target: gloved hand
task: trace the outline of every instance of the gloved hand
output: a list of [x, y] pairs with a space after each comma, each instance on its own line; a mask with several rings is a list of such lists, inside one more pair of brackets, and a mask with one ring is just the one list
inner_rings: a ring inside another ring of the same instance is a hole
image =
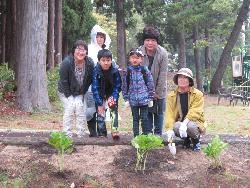
[[75, 97], [75, 104], [78, 106], [83, 106], [83, 99], [81, 95], [79, 95]]
[[68, 100], [68, 104], [69, 106], [73, 106], [74, 104], [74, 97], [72, 95], [67, 98]]
[[148, 103], [148, 107], [153, 107], [153, 101], [149, 101]]
[[182, 121], [180, 128], [179, 129], [179, 133], [181, 138], [186, 138], [187, 136], [187, 125], [183, 122]]
[[130, 106], [129, 101], [125, 101], [124, 106], [126, 108], [128, 108]]
[[108, 104], [109, 108], [113, 108], [116, 104], [116, 102], [113, 96], [112, 96], [108, 98]]
[[174, 131], [171, 129], [166, 132], [167, 136], [168, 142], [172, 142], [173, 139], [175, 135]]
[[175, 143], [169, 143], [168, 146], [169, 149], [171, 154], [174, 156], [176, 155], [176, 148]]

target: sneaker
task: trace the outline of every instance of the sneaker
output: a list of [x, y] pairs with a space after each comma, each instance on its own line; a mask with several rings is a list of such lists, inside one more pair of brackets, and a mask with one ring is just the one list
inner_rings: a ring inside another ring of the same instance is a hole
[[86, 132], [82, 131], [78, 132], [77, 131], [77, 136], [78, 138], [82, 138], [86, 136], [88, 134]]
[[103, 132], [99, 132], [98, 134], [99, 135], [97, 136], [102, 138], [103, 137], [107, 137], [107, 133]]
[[119, 134], [116, 130], [116, 132], [113, 132], [111, 133], [113, 140], [119, 140], [120, 138]]
[[188, 137], [184, 139], [183, 147], [187, 149], [189, 149], [191, 146], [190, 147], [191, 141], [189, 137]]
[[65, 134], [67, 135], [66, 136], [72, 139], [73, 138], [73, 134], [69, 132]]
[[198, 143], [194, 144], [193, 149], [193, 151], [198, 152], [201, 150], [201, 145], [199, 141]]
[[77, 138], [83, 138], [85, 136], [82, 134], [77, 134]]

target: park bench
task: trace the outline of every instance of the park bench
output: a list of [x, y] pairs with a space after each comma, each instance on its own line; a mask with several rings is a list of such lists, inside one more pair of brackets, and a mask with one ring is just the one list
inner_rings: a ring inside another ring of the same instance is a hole
[[223, 98], [230, 101], [230, 105], [234, 105], [233, 106], [237, 105], [237, 104], [239, 100], [242, 101], [243, 105], [244, 106], [248, 105], [249, 107], [250, 101], [250, 93], [249, 86], [232, 86], [234, 87], [222, 88], [218, 89], [218, 106], [222, 97]]
[[243, 106], [249, 106], [250, 102], [250, 93], [246, 91], [243, 91], [243, 97], [242, 102], [243, 100]]
[[[223, 98], [227, 100], [228, 99], [230, 99], [231, 102], [231, 96], [232, 88], [232, 87], [225, 88], [223, 87], [224, 88], [219, 88], [218, 91], [218, 106], [222, 97]], [[231, 103], [230, 101], [230, 105]]]
[[243, 101], [243, 105], [244, 103], [244, 91], [237, 88], [236, 88], [232, 90], [230, 100], [230, 105], [232, 104], [233, 106], [237, 105], [238, 101], [239, 100]]

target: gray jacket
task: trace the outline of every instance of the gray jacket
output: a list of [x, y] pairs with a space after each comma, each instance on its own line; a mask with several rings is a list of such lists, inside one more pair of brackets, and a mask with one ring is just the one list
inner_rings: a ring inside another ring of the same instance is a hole
[[[159, 96], [159, 100], [160, 99], [166, 98], [167, 92], [167, 80], [168, 62], [168, 54], [166, 50], [162, 47], [159, 45], [158, 45], [155, 53], [153, 63], [151, 68], [151, 72], [153, 77], [155, 88], [155, 93]], [[142, 64], [148, 66], [149, 66], [149, 60], [146, 51], [145, 46], [142, 46], [141, 48], [144, 55], [145, 55]]]

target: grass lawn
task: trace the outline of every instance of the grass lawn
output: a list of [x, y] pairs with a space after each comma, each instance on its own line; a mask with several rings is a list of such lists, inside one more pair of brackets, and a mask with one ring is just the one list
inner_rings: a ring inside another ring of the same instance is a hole
[[[240, 101], [237, 106], [230, 106], [228, 101], [222, 99], [220, 105], [217, 105], [217, 97], [213, 96], [205, 95], [205, 116], [208, 123], [207, 133], [218, 134], [224, 133], [231, 134], [237, 134], [250, 135], [250, 106], [243, 107]], [[5, 114], [1, 114], [0, 123], [0, 128], [17, 129], [30, 129], [45, 130], [62, 129], [62, 109], [61, 104], [57, 103], [53, 105], [53, 111], [49, 113], [41, 113], [23, 114], [19, 115], [14, 113]], [[119, 106], [119, 113], [122, 119], [120, 122], [120, 131], [128, 132], [132, 132], [132, 119], [131, 112], [130, 108], [125, 109], [122, 98]]]
[[220, 133], [235, 134], [239, 134], [250, 135], [250, 107], [248, 106], [243, 106], [241, 102], [236, 106], [231, 106], [229, 105], [229, 101], [225, 101], [225, 100], [219, 105], [217, 105], [217, 98], [215, 97], [206, 96], [205, 103], [205, 114], [208, 125], [207, 132], [213, 134]]

